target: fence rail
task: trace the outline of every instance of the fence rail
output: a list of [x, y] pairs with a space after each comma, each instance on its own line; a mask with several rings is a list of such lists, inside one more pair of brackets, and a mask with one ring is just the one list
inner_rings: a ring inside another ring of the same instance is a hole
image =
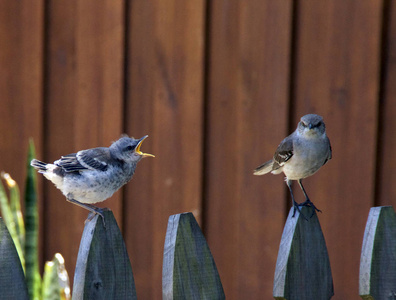
[[[331, 299], [334, 293], [332, 276], [326, 244], [316, 212], [309, 221], [298, 214], [292, 218], [293, 207], [286, 221], [280, 245], [276, 267], [273, 293], [274, 299]], [[77, 262], [74, 280], [73, 299], [136, 299], [135, 285], [130, 262], [121, 233], [112, 212], [104, 212], [105, 222], [97, 215], [86, 223], [82, 237]], [[216, 266], [208, 245], [202, 232], [192, 213], [183, 213], [170, 216], [165, 239], [163, 267], [163, 299], [226, 299]], [[396, 217], [394, 209], [389, 206], [371, 208], [367, 222], [362, 246], [359, 283], [359, 293], [362, 299], [396, 299]], [[7, 298], [29, 299], [22, 269], [15, 247], [2, 219], [0, 219], [0, 293]], [[309, 207], [302, 207], [303, 215], [309, 215]]]

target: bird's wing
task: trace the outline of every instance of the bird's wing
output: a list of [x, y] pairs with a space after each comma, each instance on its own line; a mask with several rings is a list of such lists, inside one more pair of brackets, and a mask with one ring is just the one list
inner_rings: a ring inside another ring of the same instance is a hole
[[283, 166], [285, 162], [287, 162], [293, 155], [293, 141], [292, 136], [288, 136], [281, 142], [276, 151], [273, 159], [274, 161], [273, 170], [275, 170]]
[[329, 146], [329, 153], [328, 157], [323, 164], [323, 165], [327, 163], [331, 158], [332, 160], [332, 149], [329, 138], [327, 137], [328, 142]]
[[64, 171], [69, 172], [74, 172], [88, 170], [94, 170], [103, 171], [107, 170], [108, 166], [108, 162], [110, 158], [110, 153], [108, 148], [98, 147], [100, 148], [95, 148], [81, 151], [67, 155], [63, 156], [55, 162], [55, 165], [61, 167]]

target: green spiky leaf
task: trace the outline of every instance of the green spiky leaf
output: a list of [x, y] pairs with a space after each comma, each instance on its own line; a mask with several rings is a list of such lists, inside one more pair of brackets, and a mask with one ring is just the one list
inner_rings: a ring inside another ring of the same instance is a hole
[[30, 299], [35, 300], [40, 299], [41, 291], [41, 279], [39, 271], [38, 254], [38, 224], [39, 226], [37, 199], [37, 182], [36, 173], [33, 167], [30, 166], [30, 162], [35, 156], [35, 151], [33, 142], [31, 139], [29, 146], [27, 164], [27, 175], [25, 193], [25, 224], [26, 228], [25, 249], [25, 270], [26, 278]]
[[[1, 180], [0, 181], [0, 203], [1, 213], [3, 217], [4, 221], [11, 236], [20, 259], [23, 270], [25, 270], [24, 249], [22, 245], [22, 240], [24, 243], [24, 231], [23, 220], [22, 223], [22, 227], [21, 231], [23, 231], [23, 237], [20, 236], [20, 234], [18, 218], [14, 218], [19, 214], [14, 211], [16, 205], [10, 205], [8, 198]], [[1, 178], [6, 180], [8, 186], [7, 178], [9, 182], [10, 177], [7, 173], [1, 172]], [[10, 191], [11, 198], [13, 198], [12, 201], [20, 201], [16, 198], [20, 195], [17, 195], [15, 191], [12, 192]]]

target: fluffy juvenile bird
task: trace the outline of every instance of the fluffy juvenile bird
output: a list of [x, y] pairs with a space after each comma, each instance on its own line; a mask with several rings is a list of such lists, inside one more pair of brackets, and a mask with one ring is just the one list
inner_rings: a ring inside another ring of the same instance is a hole
[[[314, 114], [309, 114], [302, 117], [295, 131], [281, 142], [276, 151], [272, 159], [257, 167], [254, 171], [254, 175], [263, 175], [268, 173], [277, 174], [284, 173], [287, 185], [290, 191], [294, 208], [293, 217], [297, 209], [301, 213], [299, 206], [309, 206], [313, 208], [312, 217], [315, 211], [319, 211], [310, 200], [302, 184], [302, 179], [310, 176], [317, 172], [326, 162], [332, 158], [332, 151], [329, 139], [326, 134], [325, 125], [321, 116]], [[299, 204], [295, 201], [291, 185], [292, 180], [297, 180], [305, 196], [305, 202]]]
[[33, 159], [30, 164], [46, 177], [46, 178], [54, 183], [56, 187], [62, 191], [68, 201], [80, 206], [94, 213], [102, 216], [101, 209], [91, 204], [101, 202], [112, 196], [117, 190], [131, 179], [135, 171], [138, 162], [145, 157], [154, 157], [154, 155], [141, 152], [140, 149], [143, 140], [148, 137], [147, 135], [139, 139], [123, 136], [109, 147], [101, 147], [84, 150], [63, 156], [52, 164]]

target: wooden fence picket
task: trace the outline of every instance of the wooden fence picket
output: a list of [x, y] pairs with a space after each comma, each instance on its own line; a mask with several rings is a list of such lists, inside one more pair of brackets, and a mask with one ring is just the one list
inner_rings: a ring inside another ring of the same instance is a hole
[[372, 300], [383, 299], [396, 299], [396, 215], [392, 206], [384, 206], [371, 208], [366, 225], [361, 254], [359, 278], [359, 294], [362, 299]]
[[[322, 299], [327, 300], [334, 296], [333, 283], [328, 254], [323, 234], [316, 213], [311, 218], [307, 220], [298, 213], [292, 218], [293, 208], [291, 208], [284, 229], [282, 236], [276, 265], [273, 295], [275, 299], [284, 299], [291, 300], [295, 299], [304, 300], [318, 300]], [[306, 216], [310, 216], [311, 212], [311, 208], [302, 206], [301, 211]]]
[[170, 216], [169, 218], [165, 241], [163, 265], [163, 300], [180, 299], [225, 299], [223, 288], [220, 279], [215, 263], [209, 248], [200, 228], [192, 213], [184, 213]]
[[27, 287], [24, 274], [19, 257], [14, 244], [6, 226], [2, 218], [0, 218], [0, 295], [1, 299], [29, 299]]
[[110, 210], [102, 212], [105, 218], [105, 225], [100, 216], [96, 215], [92, 220], [86, 222], [83, 233], [78, 254], [74, 279], [74, 284], [72, 298], [73, 300], [92, 299], [136, 299], [135, 285], [131, 266], [130, 262], [123, 238], [112, 212]]
[[[334, 294], [332, 274], [325, 240], [316, 213], [310, 218], [306, 219], [298, 213], [292, 218], [293, 208], [291, 208], [284, 228], [277, 258], [273, 291], [274, 299], [325, 300], [331, 299]], [[108, 210], [104, 212], [105, 222], [97, 215], [86, 222], [79, 250], [74, 278], [73, 299], [136, 299], [135, 285], [131, 265], [121, 233], [112, 212]], [[162, 283], [163, 299], [225, 299], [225, 295], [216, 265], [205, 238], [192, 213], [183, 213], [170, 216], [166, 233], [163, 257]], [[392, 206], [372, 207], [366, 224], [361, 255], [359, 285], [359, 293], [362, 299], [368, 300], [387, 299], [396, 299], [396, 214]], [[0, 294], [2, 299], [29, 299], [22, 267], [12, 239], [1, 217], [0, 219]], [[302, 206], [301, 211], [304, 216], [310, 216], [311, 208]]]

